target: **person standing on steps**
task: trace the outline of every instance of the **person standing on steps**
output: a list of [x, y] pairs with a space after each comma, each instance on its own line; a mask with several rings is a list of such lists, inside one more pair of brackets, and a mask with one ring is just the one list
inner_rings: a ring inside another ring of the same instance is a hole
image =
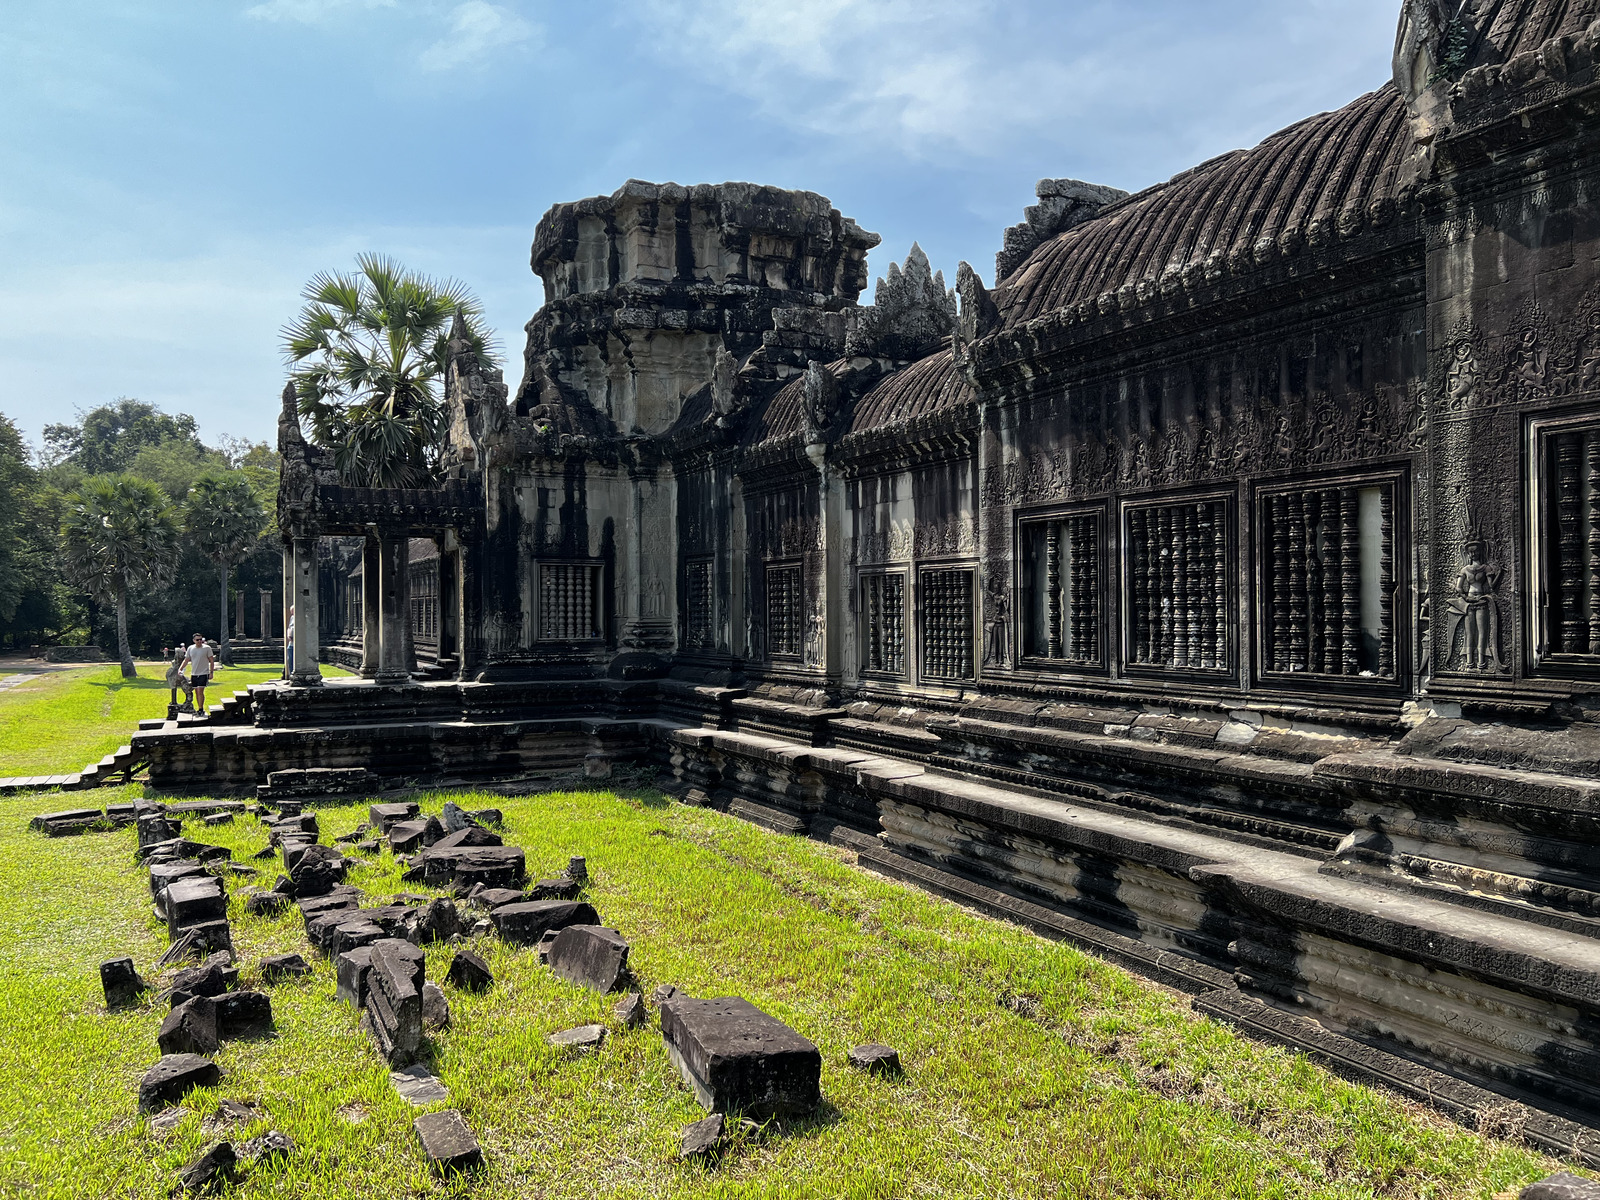
[[193, 645], [188, 649], [186, 657], [189, 668], [189, 682], [195, 690], [195, 712], [203, 715], [206, 711], [205, 690], [215, 666], [215, 653], [212, 648], [206, 641], [203, 634], [196, 632], [193, 636]]

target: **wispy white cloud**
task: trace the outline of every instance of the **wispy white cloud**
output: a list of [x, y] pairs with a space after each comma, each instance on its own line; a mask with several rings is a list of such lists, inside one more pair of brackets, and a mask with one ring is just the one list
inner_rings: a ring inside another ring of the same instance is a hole
[[[809, 132], [860, 140], [923, 159], [951, 153], [989, 159], [1026, 144], [1091, 141], [1105, 134], [1107, 120], [1145, 126], [1157, 115], [1168, 132], [1209, 116], [1231, 118], [1293, 105], [1295, 92], [1327, 84], [1331, 65], [1354, 58], [1367, 65], [1365, 22], [1351, 22], [1352, 9], [1392, 8], [1393, 0], [1308, 0], [1283, 7], [1278, 0], [1243, 0], [1233, 7], [1254, 15], [1223, 23], [1197, 19], [1185, 0], [1055, 0], [1039, 8], [1006, 0], [633, 0], [626, 26], [647, 31], [644, 41], [666, 61], [695, 64], [704, 76], [752, 100], [763, 116]], [[1315, 52], [1318, 70], [1285, 70], [1284, 41]]]
[[246, 15], [255, 19], [274, 21], [294, 21], [310, 24], [320, 23], [342, 12], [354, 9], [394, 8], [397, 0], [266, 0], [246, 9]]
[[506, 7], [489, 3], [484, 0], [468, 0], [453, 9], [449, 31], [444, 37], [423, 51], [418, 62], [427, 71], [447, 71], [482, 64], [497, 52], [535, 42], [540, 38], [541, 29]]

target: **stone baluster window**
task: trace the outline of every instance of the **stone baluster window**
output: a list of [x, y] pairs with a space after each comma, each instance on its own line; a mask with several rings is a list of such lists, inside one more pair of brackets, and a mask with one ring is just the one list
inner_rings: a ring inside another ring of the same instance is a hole
[[1022, 637], [1024, 658], [1095, 667], [1102, 663], [1101, 537], [1102, 519], [1098, 510], [1026, 521], [1020, 526], [1020, 559], [1022, 571]]
[[1600, 423], [1592, 420], [1537, 430], [1538, 476], [1535, 481], [1542, 567], [1539, 577], [1540, 660], [1577, 656], [1575, 662], [1591, 667], [1600, 655]]
[[1127, 510], [1126, 640], [1129, 664], [1134, 666], [1201, 671], [1227, 671], [1230, 665], [1229, 578], [1231, 567], [1231, 544], [1228, 501], [1221, 497], [1131, 508]]
[[705, 650], [714, 648], [714, 628], [713, 561], [708, 558], [691, 559], [686, 565], [686, 617], [685, 646], [690, 649]]
[[802, 608], [803, 599], [801, 572], [799, 565], [768, 566], [766, 573], [767, 637], [769, 657], [797, 657], [801, 654], [803, 629]]
[[880, 572], [861, 575], [860, 584], [861, 606], [861, 665], [864, 672], [901, 676], [905, 673], [905, 625], [906, 575], [901, 572]]
[[540, 640], [565, 641], [594, 640], [600, 638], [600, 565], [588, 563], [541, 563], [539, 567], [539, 583], [537, 627]]
[[1276, 673], [1390, 679], [1395, 678], [1394, 565], [1394, 480], [1306, 485], [1263, 493], [1259, 498], [1259, 577], [1262, 589], [1261, 628], [1263, 673]]
[[940, 680], [964, 680], [973, 678], [975, 658], [974, 571], [970, 568], [932, 568], [924, 571], [921, 577], [922, 601], [921, 639], [922, 651], [922, 674], [925, 678]]

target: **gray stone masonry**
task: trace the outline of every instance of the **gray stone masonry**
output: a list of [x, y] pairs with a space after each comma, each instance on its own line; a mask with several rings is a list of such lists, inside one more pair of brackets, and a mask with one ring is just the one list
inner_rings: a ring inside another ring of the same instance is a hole
[[741, 1111], [757, 1117], [808, 1114], [820, 1105], [821, 1056], [815, 1044], [743, 999], [728, 997], [698, 1000], [679, 994], [671, 996], [660, 1008], [661, 1031], [669, 1056], [705, 1110], [713, 1112]]
[[414, 1120], [413, 1125], [431, 1168], [440, 1176], [474, 1171], [483, 1165], [482, 1149], [461, 1114], [453, 1109], [421, 1115]]
[[491, 919], [501, 939], [512, 944], [537, 945], [546, 933], [563, 929], [571, 925], [598, 925], [598, 915], [588, 903], [567, 901], [540, 901], [505, 905], [491, 911]]
[[627, 980], [629, 945], [616, 930], [596, 925], [577, 924], [567, 926], [558, 932], [547, 953], [547, 961], [552, 973], [567, 981], [605, 994], [615, 990]]

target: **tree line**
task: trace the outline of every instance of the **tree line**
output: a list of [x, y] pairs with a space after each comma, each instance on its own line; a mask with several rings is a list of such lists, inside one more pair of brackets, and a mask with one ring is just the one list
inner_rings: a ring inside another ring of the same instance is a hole
[[134, 675], [134, 656], [152, 657], [198, 631], [222, 641], [232, 633], [229, 598], [242, 591], [250, 617], [255, 615], [259, 588], [274, 592], [274, 612], [281, 617], [281, 561], [274, 516], [279, 456], [268, 445], [224, 437], [215, 447], [200, 440], [194, 418], [121, 397], [64, 423], [45, 426], [42, 447], [29, 446], [12, 420], [0, 413], [0, 648], [19, 650], [35, 644], [95, 644], [117, 656], [125, 676]]
[[[116, 653], [126, 677], [134, 675], [133, 654], [151, 656], [199, 631], [228, 645], [230, 591], [252, 597], [262, 588], [274, 592], [276, 618], [282, 620], [281, 548], [274, 518], [279, 457], [267, 444], [225, 438], [215, 447], [201, 442], [194, 418], [121, 397], [68, 423], [45, 426], [41, 448], [27, 446], [13, 422], [0, 413], [0, 649], [87, 641]], [[433, 280], [381, 255], [363, 254], [353, 272], [316, 275], [303, 291], [304, 308], [281, 335], [297, 410], [313, 441], [329, 450], [345, 483], [372, 487], [422, 486], [438, 477], [446, 420], [441, 384], [452, 354], [467, 353], [485, 368], [499, 363], [476, 296], [456, 280]]]

